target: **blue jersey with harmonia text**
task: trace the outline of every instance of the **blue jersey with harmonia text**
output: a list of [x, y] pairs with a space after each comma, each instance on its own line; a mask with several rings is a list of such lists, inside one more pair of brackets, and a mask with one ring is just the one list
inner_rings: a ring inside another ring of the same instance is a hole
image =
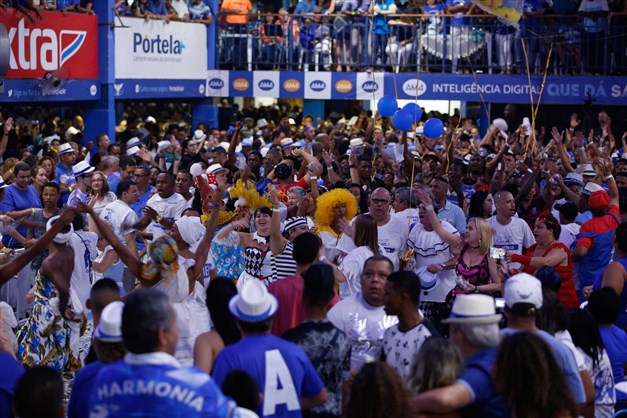
[[173, 357], [164, 353], [152, 353], [140, 355], [129, 354], [124, 360], [103, 368], [96, 379], [90, 396], [90, 418], [154, 417], [183, 418], [214, 418], [233, 417], [236, 405], [231, 399], [224, 396], [212, 378], [206, 372], [194, 367], [180, 367]]

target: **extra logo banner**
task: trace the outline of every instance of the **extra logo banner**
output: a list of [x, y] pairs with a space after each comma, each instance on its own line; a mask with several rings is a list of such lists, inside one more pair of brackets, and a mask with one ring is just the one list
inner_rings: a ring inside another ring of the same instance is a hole
[[189, 80], [204, 80], [207, 75], [207, 27], [202, 24], [175, 22], [165, 23], [159, 20], [147, 20], [136, 18], [122, 18], [122, 23], [127, 27], [115, 27], [115, 79], [142, 79]]
[[11, 50], [9, 66], [6, 79], [42, 79], [46, 73], [61, 70], [65, 79], [89, 79], [93, 80], [98, 78], [98, 54], [97, 17], [73, 13], [65, 16], [60, 13], [41, 11], [43, 19], [37, 19], [33, 23], [21, 13], [14, 9], [8, 8], [1, 13], [0, 24], [4, 25], [9, 36]]

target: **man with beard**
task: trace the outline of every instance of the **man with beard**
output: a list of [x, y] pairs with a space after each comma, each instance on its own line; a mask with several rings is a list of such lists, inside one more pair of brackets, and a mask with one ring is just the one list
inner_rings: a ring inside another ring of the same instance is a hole
[[[496, 215], [491, 217], [487, 220], [493, 231], [493, 246], [507, 250], [509, 253], [522, 255], [525, 250], [535, 243], [535, 239], [530, 228], [527, 223], [523, 220], [514, 216], [516, 212], [516, 204], [513, 195], [507, 191], [499, 191], [494, 195], [494, 199], [496, 208]], [[520, 263], [509, 263], [510, 268], [520, 268]]]

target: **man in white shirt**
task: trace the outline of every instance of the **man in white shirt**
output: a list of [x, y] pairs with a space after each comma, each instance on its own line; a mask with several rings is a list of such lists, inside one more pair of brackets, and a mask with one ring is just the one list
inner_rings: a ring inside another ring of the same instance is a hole
[[385, 361], [393, 367], [399, 374], [404, 382], [408, 381], [411, 366], [415, 354], [426, 340], [433, 336], [440, 336], [433, 325], [424, 319], [418, 308], [420, 296], [422, 290], [420, 280], [416, 274], [410, 271], [400, 271], [389, 274], [385, 287], [386, 298], [385, 303], [385, 311], [387, 315], [397, 316], [399, 323], [386, 329], [383, 338], [383, 349]]
[[381, 357], [383, 346], [383, 336], [386, 329], [396, 324], [398, 320], [395, 316], [386, 315], [384, 308], [385, 302], [385, 285], [388, 277], [393, 271], [393, 265], [387, 257], [381, 256], [373, 256], [365, 262], [361, 277], [361, 292], [352, 295], [336, 304], [328, 313], [327, 317], [334, 326], [346, 333], [352, 343], [351, 356], [351, 369], [356, 372], [367, 362], [377, 360]]
[[[491, 227], [493, 232], [493, 246], [497, 248], [502, 248], [513, 254], [523, 254], [525, 249], [528, 248], [535, 243], [535, 239], [531, 230], [525, 221], [514, 216], [516, 209], [515, 199], [511, 193], [507, 191], [499, 191], [494, 195], [494, 199], [496, 208], [496, 215], [487, 220]], [[520, 269], [520, 263], [509, 263], [509, 267], [515, 269]]]
[[175, 176], [171, 173], [165, 172], [158, 175], [156, 183], [157, 194], [153, 195], [148, 201], [143, 211], [143, 216], [133, 227], [137, 229], [147, 229], [147, 233], [152, 235], [150, 239], [153, 240], [166, 234], [172, 227], [176, 219], [180, 218], [183, 211], [188, 207], [188, 203], [183, 196], [175, 192]]
[[419, 213], [417, 200], [415, 192], [414, 193], [410, 187], [402, 187], [397, 189], [393, 200], [392, 207], [394, 211], [393, 217], [398, 218], [407, 223], [409, 232], [419, 221]]
[[[409, 232], [407, 220], [404, 221], [400, 218], [392, 217], [389, 212], [391, 201], [390, 193], [384, 188], [378, 188], [370, 195], [369, 209], [369, 213], [376, 220], [378, 227], [378, 242], [384, 251], [384, 255], [392, 261], [393, 265], [393, 270], [398, 270], [400, 258], [405, 251]], [[356, 248], [351, 236], [353, 235], [352, 227], [349, 227], [347, 232], [341, 237], [336, 248], [346, 254]]]
[[138, 195], [137, 187], [133, 181], [129, 180], [122, 180], [118, 185], [117, 193], [118, 199], [110, 203], [104, 208], [100, 214], [100, 218], [110, 222], [116, 235], [120, 241], [125, 243], [129, 249], [133, 254], [137, 255], [137, 247], [135, 241], [135, 231], [132, 227], [137, 221], [137, 216], [130, 206], [136, 202]]
[[98, 236], [95, 232], [89, 232], [84, 230], [85, 224], [83, 215], [77, 214], [74, 219], [73, 224], [74, 230], [69, 242], [74, 252], [74, 268], [72, 272], [71, 281], [70, 285], [76, 294], [82, 306], [83, 310], [87, 310], [86, 301], [89, 299], [91, 287], [91, 279], [93, 270], [92, 263], [96, 258], [98, 254], [97, 246]]

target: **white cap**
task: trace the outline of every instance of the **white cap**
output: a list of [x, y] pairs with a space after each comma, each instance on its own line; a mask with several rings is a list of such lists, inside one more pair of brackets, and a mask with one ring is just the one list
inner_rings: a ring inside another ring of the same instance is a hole
[[133, 156], [137, 154], [139, 152], [140, 148], [136, 146], [134, 146], [127, 150], [126, 155], [129, 156]]
[[265, 118], [264, 118], [257, 120], [257, 128], [261, 129], [267, 126], [268, 124]]
[[114, 343], [115, 342], [122, 342], [122, 316], [124, 305], [124, 303], [120, 301], [115, 301], [108, 304], [102, 311], [99, 324], [95, 329], [93, 334], [94, 338], [104, 342]]
[[506, 306], [511, 308], [518, 303], [527, 303], [532, 304], [535, 308], [540, 309], [543, 303], [542, 286], [540, 280], [530, 274], [524, 273], [519, 273], [507, 279], [504, 286], [504, 297]]
[[158, 148], [157, 152], [159, 153], [161, 152], [171, 145], [171, 142], [166, 140], [163, 140], [158, 142]]
[[145, 120], [145, 123], [151, 123], [155, 124], [157, 123], [156, 119], [152, 116], [148, 116]]
[[192, 139], [197, 142], [201, 142], [203, 140], [207, 138], [207, 135], [201, 130], [199, 129], [195, 131]]

